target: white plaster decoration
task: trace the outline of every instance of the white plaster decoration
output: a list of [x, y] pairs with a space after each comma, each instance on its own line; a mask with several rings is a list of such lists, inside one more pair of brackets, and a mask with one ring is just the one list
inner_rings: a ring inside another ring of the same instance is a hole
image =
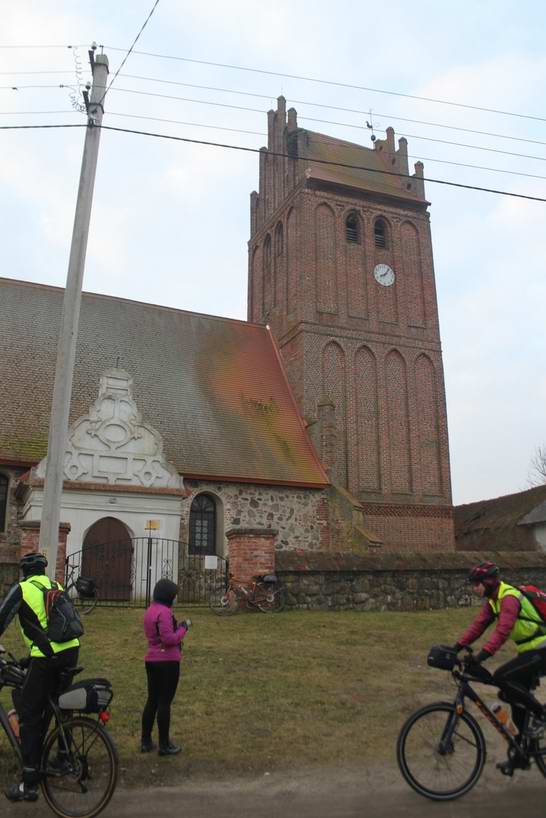
[[[90, 408], [89, 414], [79, 418], [69, 429], [64, 469], [65, 479], [70, 481], [126, 486], [183, 489], [183, 480], [174, 467], [164, 458], [162, 437], [154, 428], [144, 421], [133, 398], [132, 389], [133, 380], [128, 373], [120, 369], [108, 369], [100, 376], [99, 397]], [[45, 478], [46, 462], [45, 457], [36, 468], [37, 478]]]

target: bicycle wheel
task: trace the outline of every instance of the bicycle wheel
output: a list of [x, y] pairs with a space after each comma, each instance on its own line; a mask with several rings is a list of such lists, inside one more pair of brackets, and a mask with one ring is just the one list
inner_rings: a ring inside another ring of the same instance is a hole
[[397, 742], [397, 758], [400, 771], [407, 782], [417, 793], [434, 800], [452, 800], [465, 794], [476, 784], [482, 772], [486, 756], [486, 746], [483, 734], [474, 717], [465, 712], [456, 717], [454, 704], [441, 702], [426, 706], [416, 711], [403, 726]]
[[231, 589], [225, 589], [221, 590], [213, 591], [209, 599], [209, 606], [215, 615], [233, 615], [239, 611], [239, 599], [237, 594]]
[[286, 601], [284, 589], [282, 586], [275, 585], [270, 588], [266, 588], [257, 601], [257, 606], [259, 610], [265, 613], [273, 613], [282, 611], [285, 607]]
[[92, 597], [83, 597], [78, 595], [74, 600], [74, 603], [76, 607], [81, 614], [86, 615], [92, 612], [96, 606], [98, 600], [96, 594]]
[[[118, 758], [115, 746], [107, 731], [97, 722], [85, 717], [75, 717], [64, 722], [61, 729], [57, 726], [47, 737], [43, 752], [42, 761], [43, 778], [41, 786], [44, 797], [50, 808], [61, 818], [90, 818], [99, 814], [109, 802], [115, 789], [118, 773]], [[66, 737], [67, 753], [65, 747], [64, 737]]]

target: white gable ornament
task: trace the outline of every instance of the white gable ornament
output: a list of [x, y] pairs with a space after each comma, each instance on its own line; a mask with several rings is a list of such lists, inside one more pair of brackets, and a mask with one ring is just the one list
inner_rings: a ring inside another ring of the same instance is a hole
[[[88, 414], [79, 418], [69, 429], [63, 476], [69, 481], [126, 486], [183, 489], [183, 480], [173, 465], [166, 460], [163, 453], [163, 441], [159, 433], [151, 426], [143, 421], [132, 394], [133, 379], [126, 371], [114, 368], [104, 371], [100, 378], [99, 397], [92, 405]], [[45, 478], [47, 457], [37, 467], [36, 474], [37, 478]]]

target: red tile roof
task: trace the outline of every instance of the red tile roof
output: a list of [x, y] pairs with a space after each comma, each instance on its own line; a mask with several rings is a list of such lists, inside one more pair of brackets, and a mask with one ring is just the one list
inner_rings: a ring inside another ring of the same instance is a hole
[[[166, 456], [183, 475], [291, 485], [320, 486], [329, 482], [310, 442], [287, 381], [272, 335], [264, 326], [99, 295], [83, 293], [70, 422], [87, 413], [90, 405], [97, 398], [100, 373], [118, 363], [134, 377], [134, 397], [142, 414], [163, 436]], [[0, 461], [37, 462], [45, 455], [63, 289], [0, 278], [0, 373], [3, 381], [0, 396]]]

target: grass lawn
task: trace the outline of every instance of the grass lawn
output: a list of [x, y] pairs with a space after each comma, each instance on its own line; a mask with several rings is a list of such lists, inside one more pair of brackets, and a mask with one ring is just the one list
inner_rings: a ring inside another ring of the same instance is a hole
[[[357, 766], [372, 763], [393, 763], [396, 737], [404, 718], [423, 702], [452, 697], [454, 689], [449, 674], [427, 668], [426, 655], [431, 643], [452, 643], [476, 612], [468, 609], [416, 613], [320, 612], [294, 611], [271, 616], [255, 613], [220, 619], [204, 608], [190, 611], [193, 626], [185, 642], [183, 671], [172, 713], [172, 738], [185, 744], [182, 755], [166, 759], [138, 754], [141, 712], [145, 697], [143, 611], [99, 609], [86, 618], [79, 663], [86, 667], [82, 677], [101, 675], [111, 679], [115, 694], [109, 728], [119, 750], [125, 783], [174, 783], [182, 775], [229, 775], [326, 765]], [[12, 624], [0, 641], [18, 655], [23, 653], [18, 627]], [[8, 762], [7, 743], [0, 733], [0, 767], [3, 786]], [[494, 664], [507, 660], [513, 653], [505, 647]], [[3, 705], [9, 706], [10, 692], [5, 688], [0, 694]]]

